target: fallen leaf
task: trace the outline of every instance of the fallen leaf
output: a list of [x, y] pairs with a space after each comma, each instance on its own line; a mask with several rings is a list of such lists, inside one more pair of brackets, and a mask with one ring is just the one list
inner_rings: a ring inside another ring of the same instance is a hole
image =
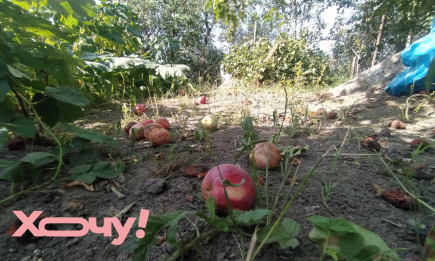
[[318, 115], [315, 114], [317, 113], [313, 111], [311, 113], [311, 117], [314, 118]]
[[379, 198], [382, 196], [383, 190], [379, 185], [375, 184], [373, 184], [373, 187], [376, 193], [376, 197]]
[[83, 209], [84, 206], [80, 203], [72, 201], [71, 201], [67, 203], [63, 210], [64, 211], [69, 212], [73, 212], [79, 209]]
[[291, 178], [287, 178], [287, 181], [289, 181], [289, 183], [294, 185], [298, 185], [298, 182], [293, 181], [293, 179]]
[[72, 181], [74, 182], [70, 182], [62, 186], [60, 189], [69, 189], [73, 188], [77, 186], [82, 186], [86, 189], [90, 191], [94, 191], [94, 188], [92, 184], [88, 184], [78, 181]]
[[164, 159], [164, 154], [163, 153], [159, 153], [155, 155], [155, 160], [160, 160]]
[[416, 205], [416, 200], [404, 191], [399, 189], [395, 190], [391, 190], [382, 192], [382, 198], [391, 204], [399, 208], [406, 209], [410, 210], [415, 208], [417, 204]]
[[185, 197], [188, 201], [193, 202], [194, 200], [194, 196], [192, 195], [188, 195]]
[[184, 175], [196, 177], [201, 178], [205, 177], [209, 169], [208, 166], [207, 166], [203, 164], [198, 164], [187, 167], [183, 170], [182, 171], [182, 172]]
[[164, 243], [165, 241], [166, 243], [166, 237], [162, 236], [157, 236], [158, 241], [157, 244], [158, 245], [160, 245]]
[[367, 137], [362, 140], [362, 144], [367, 150], [372, 151], [379, 151], [381, 149], [381, 145], [373, 138], [371, 137]]
[[257, 183], [258, 181], [258, 185], [263, 186], [264, 184], [264, 176], [259, 176], [258, 179]]
[[289, 161], [290, 164], [294, 166], [298, 166], [300, 164], [301, 160], [297, 157], [292, 157]]

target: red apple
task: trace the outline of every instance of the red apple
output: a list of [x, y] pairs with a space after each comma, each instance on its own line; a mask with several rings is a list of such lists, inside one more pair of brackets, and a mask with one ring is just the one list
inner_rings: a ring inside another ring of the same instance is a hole
[[129, 131], [129, 136], [131, 139], [133, 134], [132, 130], [135, 129], [135, 141], [144, 139], [144, 126], [141, 124], [136, 124], [132, 126]]
[[266, 168], [268, 164], [269, 170], [273, 168], [278, 167], [281, 159], [281, 155], [278, 148], [272, 143], [270, 142], [262, 142], [264, 143], [259, 143], [255, 146], [253, 151], [250, 153], [249, 158], [251, 162], [252, 163], [253, 163], [253, 159], [255, 159], [255, 165], [257, 169], [266, 169]]
[[130, 122], [124, 127], [124, 131], [128, 134], [129, 134], [131, 127], [137, 124], [136, 122]]
[[196, 104], [199, 104], [197, 105], [202, 104], [206, 104], [206, 97], [205, 95], [201, 95], [200, 98], [199, 96], [196, 102]]
[[170, 132], [163, 128], [156, 128], [149, 132], [148, 138], [149, 136], [149, 141], [154, 145], [158, 146], [165, 145], [171, 143], [171, 137]]
[[157, 128], [164, 129], [164, 128], [161, 124], [157, 123], [152, 123], [148, 124], [148, 125], [144, 127], [144, 135], [145, 139], [149, 141], [149, 135], [151, 131]]
[[169, 130], [170, 126], [169, 121], [165, 118], [157, 118], [155, 122], [161, 125], [167, 130]]
[[146, 125], [150, 124], [155, 122], [151, 119], [146, 119], [140, 123], [144, 126], [148, 126]]
[[249, 174], [246, 171], [239, 167], [231, 164], [222, 164], [211, 169], [206, 175], [202, 183], [202, 189], [203, 200], [206, 201], [209, 197], [213, 197], [216, 202], [216, 212], [220, 214], [227, 214], [228, 212], [224, 190], [219, 172], [222, 176], [223, 180], [227, 179], [231, 184], [239, 184], [244, 180], [245, 182], [238, 187], [227, 186], [226, 188], [229, 200], [233, 210], [246, 211], [250, 209], [255, 199], [255, 186], [253, 181]]
[[145, 107], [143, 105], [139, 104], [135, 106], [133, 111], [135, 115], [143, 115], [141, 114], [145, 113]]

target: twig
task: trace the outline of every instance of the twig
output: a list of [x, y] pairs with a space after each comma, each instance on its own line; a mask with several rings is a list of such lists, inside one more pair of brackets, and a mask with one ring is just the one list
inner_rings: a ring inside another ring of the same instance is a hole
[[114, 217], [119, 218], [123, 215], [127, 213], [136, 203], [137, 202], [134, 202], [128, 205], [114, 216]]
[[384, 221], [399, 228], [403, 228], [403, 226], [399, 224], [393, 222], [386, 219], [383, 219], [383, 221]]
[[115, 195], [120, 199], [124, 198], [125, 197], [124, 194], [123, 194], [117, 190], [116, 189], [112, 184], [111, 188], [112, 192], [114, 192]]

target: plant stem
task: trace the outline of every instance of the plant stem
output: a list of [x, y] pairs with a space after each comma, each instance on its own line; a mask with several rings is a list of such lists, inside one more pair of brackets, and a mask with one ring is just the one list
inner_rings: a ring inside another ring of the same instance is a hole
[[[296, 197], [317, 168], [323, 160], [325, 156], [322, 156], [315, 165], [310, 172], [305, 178], [298, 188], [295, 193], [285, 207], [278, 218], [275, 222], [272, 227], [255, 252], [250, 260], [252, 261], [259, 252], [272, 233], [278, 225], [283, 217], [286, 213], [292, 204]], [[329, 153], [329, 149], [325, 154]]]
[[[1, 204], [13, 198], [22, 194], [25, 194], [31, 191], [41, 187], [45, 186], [54, 181], [55, 180], [50, 180], [44, 183], [30, 188], [26, 190], [23, 190], [8, 197], [4, 199], [0, 200], [0, 204]], [[62, 180], [64, 179], [60, 179], [58, 180]]]
[[165, 261], [176, 261], [180, 255], [181, 255], [192, 248], [196, 247], [197, 245], [205, 240], [209, 237], [210, 237], [219, 232], [219, 230], [215, 229], [209, 231], [204, 233], [184, 246], [180, 248]]

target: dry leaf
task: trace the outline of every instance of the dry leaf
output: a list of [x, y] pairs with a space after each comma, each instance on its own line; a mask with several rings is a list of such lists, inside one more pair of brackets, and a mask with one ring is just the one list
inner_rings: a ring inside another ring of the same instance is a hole
[[162, 236], [157, 236], [158, 241], [157, 244], [158, 245], [160, 245], [164, 243], [165, 241], [166, 243], [166, 237]]
[[164, 154], [163, 153], [159, 153], [155, 155], [155, 160], [160, 160], [164, 159]]
[[297, 185], [298, 185], [298, 182], [293, 181], [293, 179], [291, 178], [287, 178], [287, 180], [288, 180], [290, 184]]
[[376, 193], [376, 197], [379, 198], [380, 198], [383, 192], [383, 190], [379, 185], [375, 184], [373, 184], [373, 189], [374, 189]]
[[205, 177], [209, 169], [206, 165], [202, 164], [198, 164], [187, 167], [182, 172], [184, 175], [196, 177], [201, 178]]
[[77, 186], [82, 186], [86, 189], [90, 191], [94, 191], [94, 188], [92, 184], [88, 184], [78, 181], [72, 181], [74, 182], [70, 182], [62, 186], [60, 189], [68, 189], [73, 188]]
[[120, 187], [120, 184], [116, 181], [112, 181], [112, 183], [116, 188]]
[[77, 210], [78, 209], [83, 209], [84, 206], [80, 203], [72, 201], [71, 201], [67, 203], [63, 210], [64, 211], [69, 212], [73, 212]]
[[194, 196], [192, 195], [188, 195], [185, 197], [188, 201], [193, 202], [194, 200]]
[[290, 164], [294, 166], [298, 166], [300, 164], [301, 160], [297, 157], [292, 157], [289, 161]]
[[264, 184], [264, 176], [259, 176], [258, 179], [258, 185], [263, 186]]

